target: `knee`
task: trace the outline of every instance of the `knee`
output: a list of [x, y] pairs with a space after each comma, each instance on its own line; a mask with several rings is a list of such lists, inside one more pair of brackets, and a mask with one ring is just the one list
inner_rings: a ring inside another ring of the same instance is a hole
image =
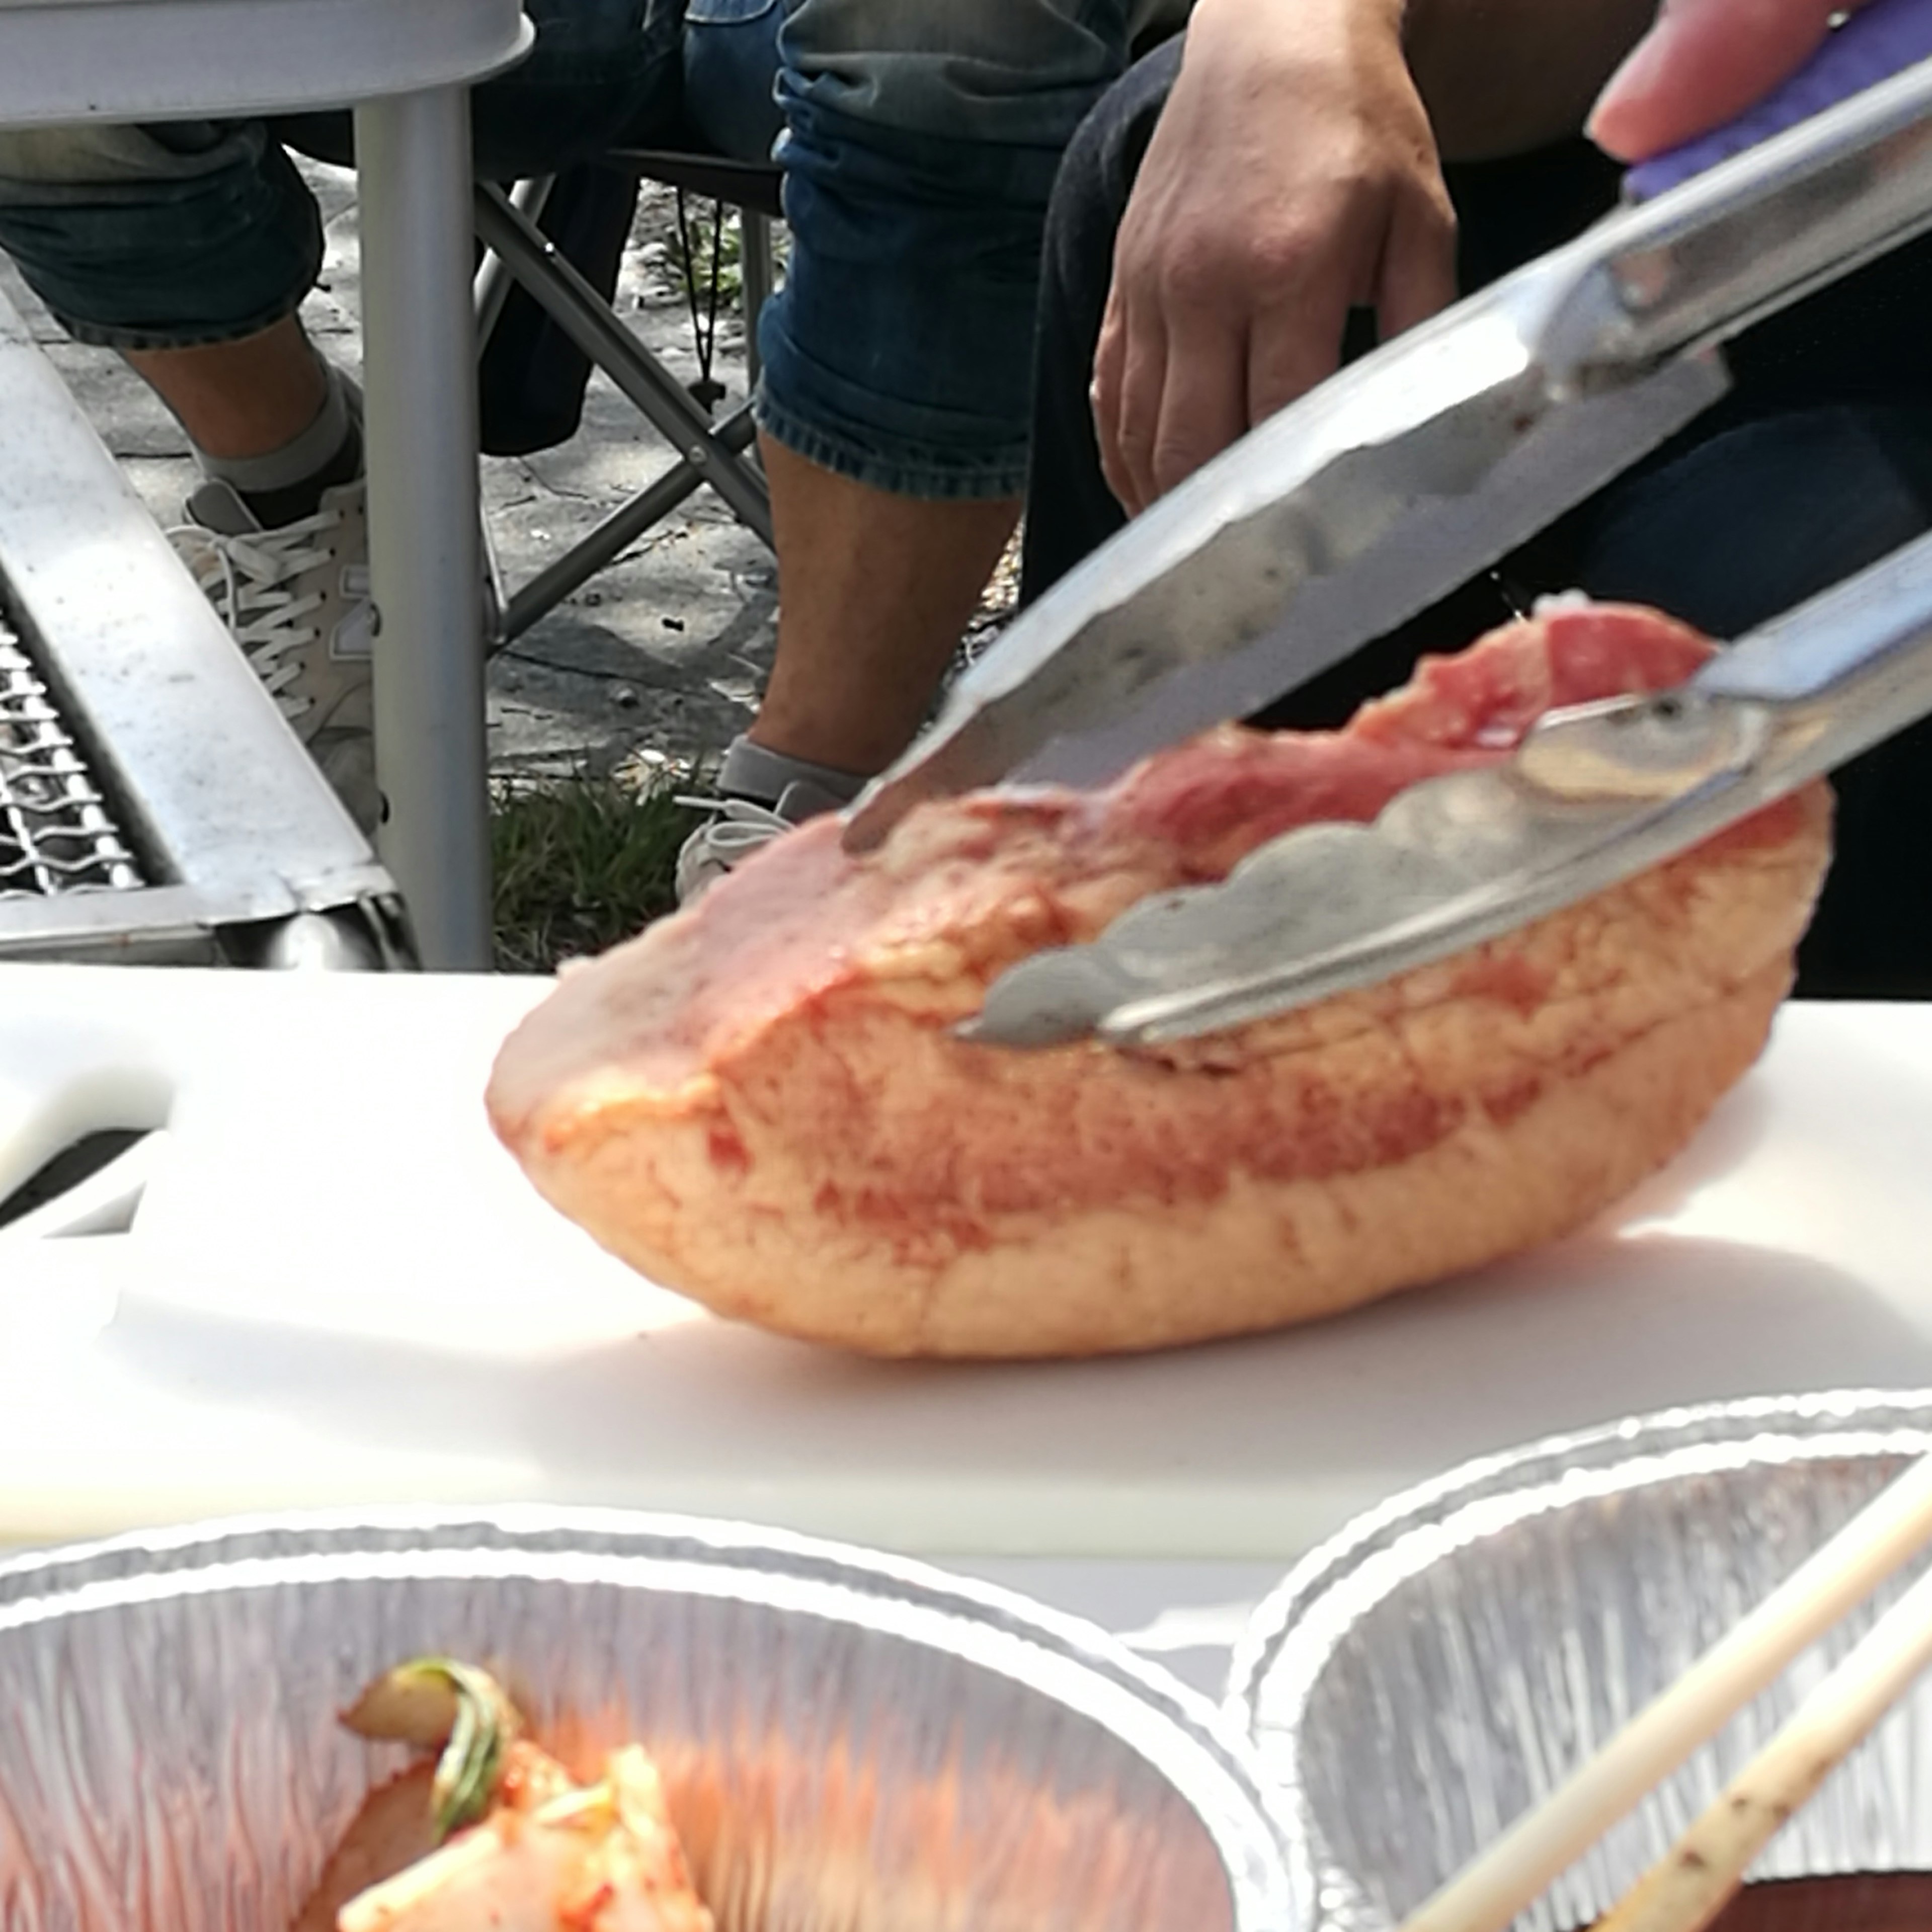
[[183, 347], [231, 339], [256, 332], [292, 310], [313, 283], [322, 258], [322, 229], [314, 201], [285, 154], [253, 123], [231, 129], [199, 152], [186, 140], [161, 147], [142, 165], [54, 180], [43, 166], [38, 188], [9, 183], [0, 198], [0, 243], [30, 285], [69, 330], [88, 341], [120, 347]]
[[143, 157], [148, 157], [151, 166], [161, 160], [161, 151], [142, 129], [131, 125], [92, 124], [29, 128], [0, 128], [0, 181], [19, 188], [59, 188], [118, 183], [138, 178], [144, 171]]
[[796, 0], [780, 38], [780, 91], [788, 109], [800, 106], [835, 113], [852, 124], [976, 143], [1063, 148], [1089, 106], [1126, 66], [1131, 0], [980, 0], [980, 4], [915, 8], [890, 0]]
[[534, 28], [535, 43], [522, 70], [556, 65], [574, 71], [604, 59], [624, 61], [643, 38], [674, 41], [676, 25], [669, 10], [653, 0], [524, 0], [524, 10]]

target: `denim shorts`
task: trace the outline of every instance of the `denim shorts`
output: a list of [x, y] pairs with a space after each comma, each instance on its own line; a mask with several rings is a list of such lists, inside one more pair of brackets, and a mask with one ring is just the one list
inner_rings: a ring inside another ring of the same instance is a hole
[[761, 320], [760, 424], [767, 434], [820, 466], [891, 494], [937, 499], [1002, 498], [1022, 494], [1027, 470], [1032, 354], [1045, 214], [1061, 154], [1086, 113], [1126, 64], [1131, 0], [790, 0], [778, 44], [784, 206], [794, 243], [787, 280]]
[[[946, 498], [1017, 496], [1025, 478], [1032, 342], [1043, 217], [1060, 154], [1088, 109], [1124, 65], [1133, 0], [525, 0], [538, 38], [522, 66], [476, 90], [473, 114], [478, 171], [494, 179], [551, 172], [622, 142], [707, 145], [746, 159], [780, 154], [791, 245], [786, 280], [763, 318], [760, 423], [766, 433], [818, 464], [892, 494]], [[210, 345], [252, 334], [294, 311], [315, 281], [322, 254], [320, 214], [284, 143], [337, 159], [348, 152], [346, 116], [0, 133], [0, 247], [76, 338], [124, 350]]]

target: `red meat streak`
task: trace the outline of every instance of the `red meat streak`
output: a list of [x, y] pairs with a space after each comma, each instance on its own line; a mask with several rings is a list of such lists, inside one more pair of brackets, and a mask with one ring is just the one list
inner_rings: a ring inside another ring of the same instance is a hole
[[[1138, 1197], [1174, 1202], [1218, 1196], [1233, 1166], [1268, 1178], [1316, 1177], [1397, 1163], [1441, 1140], [1473, 1100], [1504, 1123], [1536, 1102], [1545, 1080], [1520, 1073], [1481, 1094], [1434, 1094], [1405, 1076], [1393, 1046], [1389, 1077], [1343, 1094], [1288, 1055], [1244, 1057], [1238, 1034], [1172, 1054], [1137, 1058], [1086, 1046], [1033, 1055], [992, 1053], [934, 1037], [944, 1074], [919, 1106], [882, 1115], [863, 1090], [867, 1022], [904, 1030], [905, 1011], [879, 995], [885, 982], [927, 980], [937, 1000], [928, 1031], [938, 1036], [1013, 959], [1082, 938], [1147, 891], [1218, 879], [1268, 838], [1315, 821], [1369, 821], [1400, 791], [1426, 778], [1499, 761], [1550, 709], [1679, 685], [1712, 648], [1692, 631], [1647, 610], [1604, 605], [1567, 610], [1495, 633], [1457, 656], [1424, 660], [1405, 689], [1364, 708], [1342, 732], [1260, 734], [1227, 727], [1149, 759], [1101, 792], [986, 793], [919, 808], [875, 854], [847, 855], [835, 820], [815, 820], [756, 856], [686, 914], [645, 934], [627, 971], [585, 975], [600, 1008], [594, 1024], [577, 1018], [524, 1061], [499, 1117], [514, 1132], [518, 1103], [575, 1084], [580, 1102], [644, 1090], [662, 1096], [666, 1113], [712, 1110], [708, 1146], [720, 1174], [742, 1174], [752, 1158], [718, 1090], [758, 1103], [784, 1070], [769, 1063], [822, 1052], [822, 1061], [784, 1087], [790, 1132], [850, 1180], [823, 1184], [820, 1210], [892, 1232], [908, 1252], [982, 1244], [988, 1215]], [[1452, 990], [1531, 1015], [1549, 995], [1553, 970], [1502, 948], [1474, 951]], [[1708, 853], [1779, 844], [1798, 831], [1802, 808], [1790, 800], [1766, 808], [1702, 848]], [[545, 1138], [561, 1147], [583, 1124], [577, 1105], [548, 1114]], [[1607, 1037], [1548, 1076], [1567, 1078], [1617, 1048]], [[1673, 899], [1696, 892], [1695, 866], [1658, 875]], [[938, 963], [908, 972], [903, 962], [936, 946]], [[1088, 1056], [1080, 1078], [1069, 1078], [1066, 1053]]]

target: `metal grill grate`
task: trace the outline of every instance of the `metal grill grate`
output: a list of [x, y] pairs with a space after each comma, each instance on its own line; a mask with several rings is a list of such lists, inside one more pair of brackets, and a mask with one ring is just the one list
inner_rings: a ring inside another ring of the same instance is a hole
[[145, 883], [137, 863], [19, 636], [0, 611], [0, 901], [140, 888]]

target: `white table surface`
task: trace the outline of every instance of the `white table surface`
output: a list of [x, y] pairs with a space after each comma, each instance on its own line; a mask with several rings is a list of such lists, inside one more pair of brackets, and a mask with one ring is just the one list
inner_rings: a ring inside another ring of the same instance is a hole
[[164, 1156], [130, 1233], [0, 1245], [0, 1538], [37, 1541], [236, 1510], [384, 1500], [548, 1500], [718, 1513], [945, 1558], [1280, 1565], [1388, 1493], [1477, 1454], [1575, 1426], [1690, 1401], [1829, 1386], [1932, 1384], [1932, 1010], [1791, 1007], [1768, 1055], [1683, 1159], [1642, 1191], [1620, 1220], [1514, 1264], [1299, 1332], [1136, 1360], [1003, 1367], [868, 1364], [729, 1325], [628, 1274], [540, 1203], [489, 1136], [478, 1098], [498, 1040], [544, 988], [533, 980], [272, 976], [18, 966], [0, 968], [0, 1174], [77, 1129], [170, 1119]]
[[46, 124], [107, 117], [157, 119], [218, 113], [233, 116], [349, 105], [399, 93], [469, 82], [512, 58], [526, 38], [519, 0], [0, 0], [0, 125]]

